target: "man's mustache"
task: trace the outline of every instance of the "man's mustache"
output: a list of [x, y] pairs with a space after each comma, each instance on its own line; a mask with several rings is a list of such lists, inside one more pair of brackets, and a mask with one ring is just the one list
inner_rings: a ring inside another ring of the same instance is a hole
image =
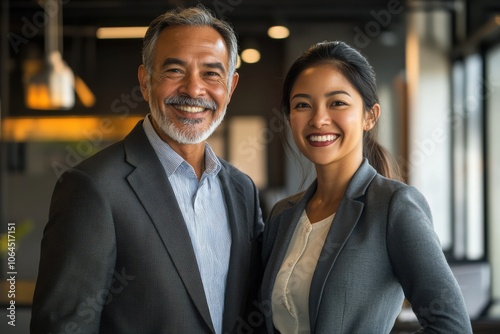
[[170, 105], [184, 105], [196, 107], [202, 107], [213, 111], [217, 109], [218, 107], [217, 103], [215, 101], [201, 98], [193, 98], [185, 96], [172, 96], [174, 97], [169, 97], [165, 98], [164, 102], [165, 106]]

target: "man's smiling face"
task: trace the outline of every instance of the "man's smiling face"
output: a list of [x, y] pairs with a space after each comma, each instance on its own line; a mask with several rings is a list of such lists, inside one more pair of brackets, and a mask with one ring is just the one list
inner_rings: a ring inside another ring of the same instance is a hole
[[221, 35], [212, 27], [172, 26], [164, 29], [159, 35], [156, 44], [153, 71], [149, 77], [143, 65], [139, 71], [139, 79], [144, 97], [149, 104], [153, 118], [157, 125], [168, 138], [182, 144], [195, 144], [205, 141], [223, 120], [228, 103], [238, 80], [238, 75], [234, 74], [232, 80], [229, 80], [228, 65], [228, 52], [227, 47]]

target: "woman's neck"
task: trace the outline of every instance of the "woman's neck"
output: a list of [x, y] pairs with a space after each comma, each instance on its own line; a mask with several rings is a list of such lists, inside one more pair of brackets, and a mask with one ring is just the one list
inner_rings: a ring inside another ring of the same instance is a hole
[[328, 165], [329, 166], [316, 166], [317, 180], [317, 188], [314, 194], [307, 204], [306, 209], [309, 219], [313, 223], [321, 220], [336, 212], [348, 186], [354, 174], [359, 167], [362, 161], [358, 164], [352, 162], [346, 165], [341, 163]]

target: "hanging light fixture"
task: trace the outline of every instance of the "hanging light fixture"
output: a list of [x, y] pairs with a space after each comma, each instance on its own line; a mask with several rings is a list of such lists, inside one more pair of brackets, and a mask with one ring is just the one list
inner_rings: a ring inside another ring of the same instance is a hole
[[29, 109], [71, 109], [75, 103], [75, 78], [73, 72], [63, 59], [60, 44], [61, 37], [59, 31], [60, 26], [62, 26], [62, 8], [59, 1], [51, 0], [44, 0], [43, 5], [47, 21], [45, 27], [45, 61], [43, 69], [36, 73], [25, 73], [26, 104]]

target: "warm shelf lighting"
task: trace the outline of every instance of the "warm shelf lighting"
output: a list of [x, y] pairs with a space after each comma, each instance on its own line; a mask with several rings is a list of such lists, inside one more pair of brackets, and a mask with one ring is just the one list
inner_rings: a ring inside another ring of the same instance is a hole
[[97, 29], [96, 33], [96, 37], [100, 39], [126, 39], [139, 38], [143, 38], [146, 32], [148, 27], [137, 26], [139, 27], [102, 27]]
[[268, 35], [270, 38], [277, 39], [284, 39], [288, 37], [290, 33], [288, 28], [285, 26], [279, 25], [275, 25], [277, 26], [273, 26], [268, 29]]
[[241, 58], [243, 62], [252, 64], [253, 63], [257, 63], [260, 59], [261, 56], [259, 51], [257, 49], [249, 48], [244, 50], [243, 50], [241, 54]]
[[108, 115], [110, 116], [95, 117], [87, 116], [77, 117], [73, 116], [61, 117], [7, 117], [3, 120], [2, 129], [4, 140], [21, 142], [28, 141], [92, 141], [89, 136], [96, 136], [99, 140], [116, 141], [125, 137], [143, 116], [129, 116], [125, 118], [120, 116]]

